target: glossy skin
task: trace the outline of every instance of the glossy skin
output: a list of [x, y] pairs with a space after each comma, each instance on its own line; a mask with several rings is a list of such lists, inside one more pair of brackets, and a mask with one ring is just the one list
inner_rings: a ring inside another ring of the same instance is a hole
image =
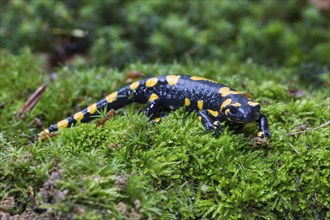
[[218, 137], [221, 128], [220, 122], [226, 121], [232, 124], [242, 124], [252, 122], [257, 122], [259, 126], [257, 136], [262, 137], [269, 137], [271, 134], [268, 129], [268, 124], [267, 117], [260, 112], [260, 104], [247, 98], [240, 93], [226, 86], [211, 80], [195, 76], [173, 75], [164, 75], [161, 76], [144, 79], [126, 86], [107, 96], [98, 102], [55, 124], [44, 130], [40, 135], [40, 138], [59, 129], [69, 127], [78, 121], [87, 122], [94, 118], [90, 116], [97, 114], [98, 110], [106, 109], [107, 111], [111, 109], [117, 110], [133, 102], [146, 104], [145, 114], [152, 120], [156, 122], [160, 121], [161, 112], [176, 109], [185, 106], [188, 111], [196, 111], [200, 120], [208, 131], [212, 129]]

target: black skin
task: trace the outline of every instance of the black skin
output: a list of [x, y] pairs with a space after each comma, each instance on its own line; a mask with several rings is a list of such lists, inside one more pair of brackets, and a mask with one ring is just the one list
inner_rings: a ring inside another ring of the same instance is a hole
[[[240, 93], [226, 86], [204, 78], [181, 75], [164, 75], [162, 76], [147, 78], [126, 86], [117, 91], [114, 99], [110, 101], [105, 98], [96, 103], [96, 110], [111, 109], [117, 110], [133, 102], [146, 104], [145, 114], [152, 120], [157, 121], [163, 116], [162, 112], [180, 108], [184, 105], [189, 112], [196, 111], [199, 119], [205, 127], [207, 131], [213, 130], [217, 137], [223, 129], [220, 123], [225, 121], [231, 124], [237, 125], [241, 125], [246, 123], [255, 122], [259, 124], [258, 136], [263, 138], [271, 136], [268, 126], [268, 121], [266, 116], [260, 112], [260, 104], [245, 97]], [[70, 127], [78, 121], [72, 116], [61, 121], [66, 125], [62, 126], [58, 123], [51, 126], [43, 131], [41, 135], [53, 132], [61, 128]], [[77, 119], [84, 123], [93, 119], [93, 115], [97, 114], [98, 111], [92, 112], [87, 108], [78, 113], [83, 114], [83, 118]]]

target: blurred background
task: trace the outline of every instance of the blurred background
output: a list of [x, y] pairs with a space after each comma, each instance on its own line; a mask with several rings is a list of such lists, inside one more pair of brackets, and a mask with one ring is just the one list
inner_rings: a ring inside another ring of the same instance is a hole
[[229, 60], [240, 60], [244, 62], [250, 58], [257, 63], [273, 66], [286, 66], [306, 80], [318, 84], [320, 74], [328, 71], [329, 67], [330, 48], [329, 43], [329, 12], [330, 4], [328, 0], [296, 0], [284, 1], [280, 0], [222, 1], [182, 1], [150, 0], [141, 1], [129, 0], [100, 0], [96, 1], [78, 0], [1, 0], [1, 22], [0, 33], [2, 53], [19, 53], [24, 48], [28, 47], [37, 55], [45, 58], [45, 68], [49, 71], [60, 65], [78, 62], [88, 65], [106, 65], [120, 68], [129, 63], [140, 61], [144, 63], [152, 63], [156, 62], [165, 63], [176, 61], [203, 59], [225, 62]]

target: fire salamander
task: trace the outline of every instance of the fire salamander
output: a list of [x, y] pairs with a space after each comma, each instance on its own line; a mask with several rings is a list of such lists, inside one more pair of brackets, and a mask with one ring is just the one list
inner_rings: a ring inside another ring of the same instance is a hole
[[93, 119], [93, 115], [97, 114], [98, 110], [106, 109], [108, 111], [111, 109], [117, 110], [133, 102], [146, 104], [145, 114], [153, 121], [159, 122], [164, 111], [176, 109], [185, 106], [188, 111], [196, 111], [199, 119], [208, 131], [212, 129], [217, 137], [222, 127], [219, 123], [226, 121], [230, 124], [236, 124], [238, 125], [251, 122], [257, 122], [259, 126], [257, 136], [262, 138], [271, 136], [268, 126], [268, 121], [266, 116], [260, 112], [260, 103], [247, 98], [240, 92], [236, 91], [231, 88], [211, 80], [196, 76], [176, 75], [164, 75], [162, 76], [147, 78], [130, 84], [110, 94], [98, 102], [93, 104], [69, 117], [51, 126], [40, 133], [39, 137], [46, 136], [55, 131], [72, 126], [78, 121], [84, 123]]

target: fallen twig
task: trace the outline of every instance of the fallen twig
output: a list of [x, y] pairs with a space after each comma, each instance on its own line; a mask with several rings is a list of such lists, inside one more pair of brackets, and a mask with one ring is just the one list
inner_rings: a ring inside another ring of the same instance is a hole
[[106, 116], [99, 121], [96, 125], [96, 127], [102, 127], [105, 123], [107, 121], [113, 117], [114, 117], [115, 113], [115, 111], [116, 110], [112, 109], [106, 114]]
[[314, 128], [306, 128], [306, 129], [302, 131], [292, 132], [285, 135], [287, 136], [292, 136], [308, 132], [310, 131], [314, 131], [327, 126], [330, 125], [330, 120], [326, 122], [325, 123], [318, 126]]

